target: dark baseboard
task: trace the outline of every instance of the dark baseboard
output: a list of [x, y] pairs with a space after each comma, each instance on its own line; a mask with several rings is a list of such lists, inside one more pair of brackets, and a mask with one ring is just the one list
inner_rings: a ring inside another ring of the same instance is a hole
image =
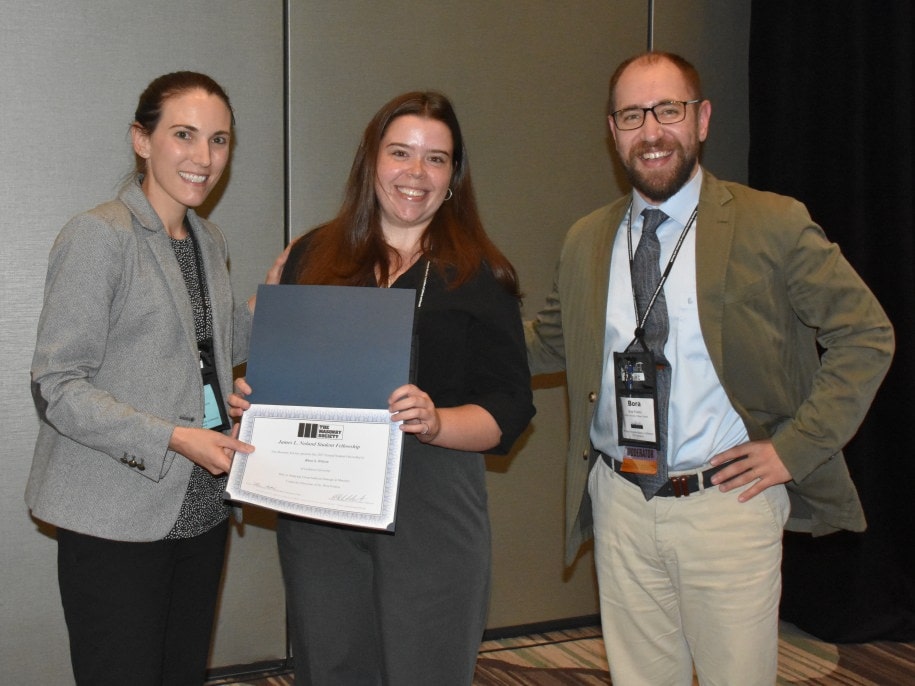
[[293, 663], [292, 658], [287, 658], [240, 665], [236, 665], [208, 670], [206, 676], [206, 683], [230, 679], [234, 681], [240, 681], [252, 679], [258, 679], [287, 674], [293, 672]]
[[497, 640], [527, 635], [572, 629], [600, 625], [600, 618], [598, 614], [589, 615], [520, 625], [488, 629], [484, 632], [483, 640]]

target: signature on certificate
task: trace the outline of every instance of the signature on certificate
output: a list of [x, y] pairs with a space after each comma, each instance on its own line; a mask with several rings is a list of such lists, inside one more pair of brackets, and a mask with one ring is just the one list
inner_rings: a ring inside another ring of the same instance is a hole
[[368, 497], [366, 494], [344, 493], [337, 493], [330, 496], [329, 500], [341, 502], [365, 504], [369, 503]]

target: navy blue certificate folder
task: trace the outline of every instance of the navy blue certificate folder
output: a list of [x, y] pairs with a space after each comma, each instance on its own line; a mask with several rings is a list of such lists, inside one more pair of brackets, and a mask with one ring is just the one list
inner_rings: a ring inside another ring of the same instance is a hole
[[410, 381], [411, 348], [416, 290], [332, 286], [260, 285], [257, 294], [246, 376], [253, 392], [247, 399], [257, 404], [376, 409], [386, 408], [391, 391]]

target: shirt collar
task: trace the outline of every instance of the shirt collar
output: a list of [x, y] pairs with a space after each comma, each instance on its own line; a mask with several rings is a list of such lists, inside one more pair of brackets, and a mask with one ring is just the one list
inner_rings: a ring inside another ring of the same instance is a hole
[[633, 220], [640, 215], [645, 208], [656, 207], [682, 226], [686, 225], [698, 204], [702, 185], [703, 171], [701, 166], [694, 176], [670, 198], [658, 206], [650, 205], [636, 192], [632, 191], [632, 214]]

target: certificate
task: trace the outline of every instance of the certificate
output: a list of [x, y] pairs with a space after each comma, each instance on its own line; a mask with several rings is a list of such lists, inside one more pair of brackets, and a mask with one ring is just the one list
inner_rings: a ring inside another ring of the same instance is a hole
[[259, 286], [246, 377], [252, 388], [251, 408], [243, 414], [239, 438], [255, 447], [255, 452], [235, 455], [226, 487], [226, 498], [304, 517], [346, 525], [393, 531], [399, 480], [403, 435], [387, 408], [387, 398], [396, 387], [410, 382], [415, 290], [327, 286]]
[[239, 439], [257, 446], [253, 453], [236, 453], [226, 487], [227, 496], [234, 501], [246, 502], [290, 514], [348, 525], [392, 531], [394, 526], [403, 434], [386, 409], [337, 409], [314, 407], [268, 405], [252, 405], [243, 416]]

